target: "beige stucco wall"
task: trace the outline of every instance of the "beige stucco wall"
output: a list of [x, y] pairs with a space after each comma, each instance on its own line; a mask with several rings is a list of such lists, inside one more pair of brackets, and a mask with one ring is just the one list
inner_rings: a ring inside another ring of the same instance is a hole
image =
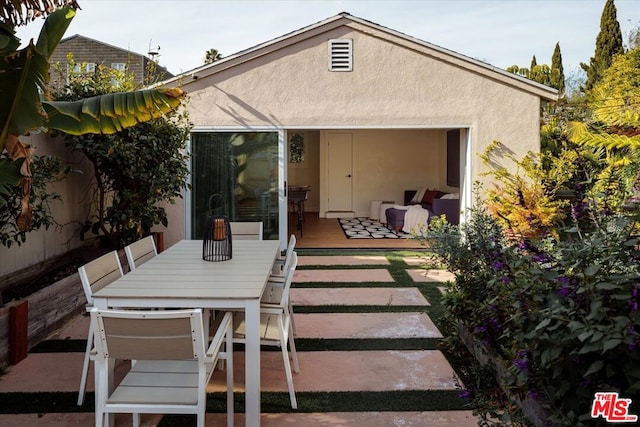
[[[451, 191], [457, 190], [445, 186], [446, 129], [468, 129], [470, 140], [468, 156], [471, 174], [463, 183], [469, 185], [476, 180], [487, 180], [480, 175], [485, 169], [477, 156], [494, 140], [499, 140], [517, 157], [539, 149], [539, 125], [541, 98], [553, 96], [550, 92], [506, 73], [494, 70], [458, 55], [450, 54], [389, 31], [344, 19], [274, 41], [263, 46], [196, 71], [179, 82], [190, 95], [189, 109], [191, 122], [199, 129], [231, 129], [320, 130], [320, 158], [322, 158], [322, 132], [333, 129], [354, 131], [354, 210], [357, 216], [367, 213], [369, 200], [384, 199], [402, 200], [402, 190], [423, 184]], [[353, 72], [328, 72], [328, 39], [347, 38], [353, 40]], [[325, 179], [320, 171], [319, 189], [309, 197], [321, 197], [306, 206], [323, 212]], [[289, 183], [298, 183], [301, 174], [307, 173], [303, 180], [310, 181], [311, 172], [288, 168]]]
[[[356, 216], [368, 216], [370, 200], [392, 200], [399, 204], [403, 204], [404, 190], [416, 189], [422, 186], [440, 189], [444, 191], [458, 191], [458, 188], [446, 187], [446, 131], [433, 129], [403, 130], [377, 130], [340, 130], [352, 133], [353, 149], [353, 168], [352, 191], [353, 209]], [[326, 168], [326, 132], [322, 131], [320, 160], [321, 182]], [[326, 188], [320, 188], [321, 200], [327, 200]], [[321, 216], [325, 216], [326, 208], [322, 202], [319, 211]]]
[[88, 194], [88, 181], [87, 176], [91, 176], [91, 165], [79, 155], [66, 148], [63, 141], [55, 140], [43, 135], [36, 135], [31, 137], [22, 137], [21, 139], [37, 148], [35, 155], [53, 155], [67, 160], [75, 170], [63, 180], [50, 186], [50, 191], [59, 193], [63, 198], [62, 202], [55, 201], [51, 203], [52, 214], [56, 221], [61, 227], [52, 226], [47, 230], [43, 229], [29, 233], [25, 243], [19, 246], [14, 244], [9, 248], [0, 245], [0, 277], [37, 263], [63, 254], [69, 250], [78, 247], [81, 243], [77, 233], [80, 227], [81, 222], [87, 218], [88, 212], [87, 202], [90, 198]]
[[[486, 70], [463, 68], [430, 56], [428, 49], [409, 46], [404, 41], [376, 33], [369, 34], [346, 27], [339, 27], [288, 47], [227, 68], [208, 76], [187, 82], [183, 87], [190, 93], [190, 118], [195, 126], [237, 127], [270, 126], [281, 128], [304, 126], [321, 128], [396, 127], [467, 127], [471, 129], [471, 144], [473, 152], [480, 152], [494, 140], [500, 140], [518, 156], [539, 148], [539, 96], [514, 85], [506, 84], [502, 75], [491, 79]], [[327, 67], [327, 40], [333, 38], [353, 38], [354, 68], [353, 72], [328, 72]], [[482, 168], [480, 162], [473, 161], [472, 174], [477, 178]]]
[[300, 164], [288, 163], [287, 170], [287, 181], [288, 185], [309, 185], [311, 189], [308, 195], [308, 199], [305, 203], [305, 210], [309, 212], [318, 212], [320, 208], [320, 165], [319, 161], [320, 155], [320, 131], [308, 130], [310, 131], [295, 131], [302, 134], [304, 138], [304, 155], [305, 161]]

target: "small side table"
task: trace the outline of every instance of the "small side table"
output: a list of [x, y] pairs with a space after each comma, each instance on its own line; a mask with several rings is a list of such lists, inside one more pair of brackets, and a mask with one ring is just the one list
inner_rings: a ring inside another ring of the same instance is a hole
[[386, 225], [387, 221], [386, 216], [386, 210], [395, 206], [395, 201], [382, 201], [380, 205], [379, 213], [379, 217], [378, 218], [379, 222]]
[[375, 220], [379, 220], [380, 207], [383, 201], [381, 200], [371, 200], [370, 203], [370, 208], [369, 219]]

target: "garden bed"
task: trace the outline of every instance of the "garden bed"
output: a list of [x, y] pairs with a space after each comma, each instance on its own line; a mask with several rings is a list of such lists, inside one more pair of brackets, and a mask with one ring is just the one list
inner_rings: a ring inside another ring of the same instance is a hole
[[[482, 343], [474, 337], [467, 327], [462, 322], [458, 322], [458, 334], [461, 340], [472, 355], [482, 365], [491, 364], [498, 384], [503, 384], [504, 372], [504, 364], [490, 354]], [[553, 425], [546, 412], [542, 407], [539, 402], [528, 396], [523, 400], [501, 387], [502, 391], [514, 402], [516, 403], [522, 412], [534, 427], [549, 427]]]
[[[105, 252], [105, 249], [90, 246], [69, 252], [63, 256], [12, 274], [2, 279], [2, 300], [5, 304], [0, 304], [0, 366], [6, 365], [16, 358], [11, 355], [22, 351], [16, 346], [24, 346], [26, 351], [36, 345], [72, 317], [83, 310], [86, 304], [86, 299], [77, 271], [78, 267]], [[28, 310], [25, 320], [12, 319], [11, 313], [24, 312]], [[15, 332], [15, 326], [23, 322], [20, 330]], [[18, 335], [18, 343], [14, 342]], [[26, 300], [27, 307], [23, 307]], [[14, 327], [12, 332], [12, 322]]]

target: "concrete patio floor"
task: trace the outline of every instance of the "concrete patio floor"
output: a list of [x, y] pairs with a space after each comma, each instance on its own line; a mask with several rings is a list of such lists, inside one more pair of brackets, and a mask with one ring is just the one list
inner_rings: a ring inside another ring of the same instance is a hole
[[[293, 376], [297, 393], [310, 392], [428, 390], [456, 390], [460, 383], [454, 371], [440, 350], [395, 350], [299, 351], [300, 373]], [[428, 302], [416, 288], [392, 287], [393, 279], [385, 269], [352, 269], [346, 270], [297, 270], [292, 291], [293, 309], [297, 306], [348, 305], [404, 305], [427, 306]], [[441, 334], [425, 312], [332, 313], [296, 313], [297, 338], [349, 339], [442, 338]], [[397, 412], [392, 411], [303, 413], [304, 403], [299, 397], [300, 410], [289, 413], [264, 413], [261, 418], [263, 426], [458, 426], [476, 426], [478, 421], [471, 411], [447, 410]], [[0, 406], [3, 392], [77, 392], [83, 356], [81, 352], [68, 353], [30, 353], [24, 361], [7, 368], [7, 373], [0, 377]], [[0, 414], [0, 426], [92, 426], [95, 419], [92, 412], [35, 414]], [[262, 352], [262, 391], [287, 392], [281, 352]], [[301, 255], [301, 265], [383, 265], [388, 263], [384, 255], [368, 258], [363, 256], [319, 257]], [[50, 338], [59, 339], [86, 339], [89, 318], [80, 314]], [[416, 270], [415, 263], [407, 259], [407, 271], [416, 283], [426, 281], [438, 283], [450, 278], [442, 272]], [[244, 353], [235, 352], [235, 390], [242, 393], [244, 380]], [[386, 287], [340, 287], [340, 282], [377, 282], [389, 282], [390, 286]], [[224, 372], [215, 372], [207, 390], [224, 391]], [[206, 426], [225, 425], [225, 414], [207, 413]], [[162, 416], [142, 416], [142, 426], [156, 426]], [[115, 426], [130, 425], [130, 415], [118, 415]], [[244, 425], [244, 414], [235, 414], [236, 425]], [[93, 391], [93, 374], [90, 370], [87, 391]], [[306, 287], [315, 282], [322, 282], [321, 287]], [[306, 284], [304, 288], [295, 288], [295, 282]], [[378, 275], [372, 279], [372, 272]]]

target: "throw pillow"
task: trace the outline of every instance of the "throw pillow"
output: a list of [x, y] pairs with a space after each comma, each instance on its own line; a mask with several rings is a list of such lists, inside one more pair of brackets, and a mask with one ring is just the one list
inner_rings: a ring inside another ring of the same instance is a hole
[[411, 200], [412, 203], [420, 203], [422, 199], [424, 194], [427, 190], [427, 188], [425, 187], [420, 187], [417, 191], [413, 198]]
[[448, 193], [450, 194], [446, 194], [441, 197], [443, 199], [459, 199], [459, 193]]
[[433, 201], [433, 199], [438, 197], [440, 196], [440, 192], [436, 190], [426, 190], [422, 198], [421, 203], [431, 205]]

